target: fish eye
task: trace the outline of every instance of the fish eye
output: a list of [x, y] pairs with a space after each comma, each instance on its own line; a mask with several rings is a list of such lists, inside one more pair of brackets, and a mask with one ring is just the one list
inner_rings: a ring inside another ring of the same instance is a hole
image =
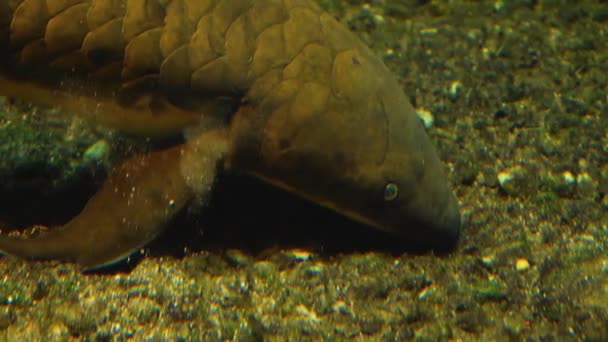
[[394, 183], [390, 182], [385, 185], [384, 192], [384, 200], [387, 201], [391, 201], [398, 197], [399, 190], [398, 186]]

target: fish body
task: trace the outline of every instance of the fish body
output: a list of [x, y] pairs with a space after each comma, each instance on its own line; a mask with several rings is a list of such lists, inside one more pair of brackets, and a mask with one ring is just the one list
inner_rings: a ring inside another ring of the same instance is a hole
[[455, 242], [461, 226], [457, 201], [449, 186], [440, 160], [413, 109], [391, 72], [355, 35], [309, 0], [7, 0], [0, 2], [0, 94], [21, 98], [42, 105], [57, 107], [69, 113], [83, 113], [92, 120], [137, 135], [158, 136], [187, 132], [185, 143], [129, 159], [116, 167], [82, 212], [65, 225], [37, 238], [21, 239], [0, 236], [0, 250], [20, 257], [39, 259], [56, 258], [75, 261], [85, 268], [97, 267], [121, 259], [156, 236], [176, 212], [194, 198], [208, 196], [217, 172], [228, 169], [244, 172], [376, 228], [411, 239], [443, 245]]

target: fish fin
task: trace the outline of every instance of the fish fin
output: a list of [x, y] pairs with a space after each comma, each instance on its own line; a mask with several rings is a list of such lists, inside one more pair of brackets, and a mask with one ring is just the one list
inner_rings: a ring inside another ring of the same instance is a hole
[[51, 85], [25, 80], [16, 80], [0, 75], [0, 95], [18, 98], [45, 107], [58, 109], [63, 113], [84, 119], [89, 122], [130, 134], [155, 138], [173, 135], [191, 126], [196, 125], [203, 115], [214, 115], [213, 111], [218, 106], [212, 101], [200, 101], [197, 107], [185, 109], [173, 104], [170, 99], [156, 91], [143, 92], [142, 88], [130, 91], [129, 87], [116, 93], [101, 89], [90, 90], [86, 85]]
[[85, 270], [92, 269], [111, 264], [124, 258], [157, 236], [163, 229], [172, 216], [196, 196], [206, 196], [210, 193], [219, 163], [224, 152], [225, 136], [217, 133], [204, 133], [195, 140], [167, 149], [132, 157], [115, 168], [96, 194], [87, 203], [81, 212], [66, 224], [39, 236], [27, 239], [21, 239], [0, 234], [0, 252], [28, 259], [61, 259], [75, 262]]

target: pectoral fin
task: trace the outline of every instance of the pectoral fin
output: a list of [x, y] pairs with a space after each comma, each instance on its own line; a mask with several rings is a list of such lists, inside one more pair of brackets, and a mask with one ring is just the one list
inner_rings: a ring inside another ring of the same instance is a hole
[[188, 143], [142, 156], [135, 156], [116, 167], [97, 193], [90, 199], [80, 214], [66, 224], [38, 237], [23, 239], [0, 235], [0, 251], [23, 258], [36, 259], [60, 259], [74, 261], [84, 268], [89, 269], [107, 265], [126, 257], [136, 249], [144, 245], [160, 233], [169, 219], [195, 196], [205, 196], [211, 190], [218, 163], [221, 158], [225, 144], [221, 135], [208, 133], [195, 140]]

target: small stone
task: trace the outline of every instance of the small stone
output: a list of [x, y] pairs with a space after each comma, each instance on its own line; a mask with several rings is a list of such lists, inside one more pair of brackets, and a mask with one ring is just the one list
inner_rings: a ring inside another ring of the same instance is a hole
[[382, 327], [383, 323], [381, 319], [373, 316], [371, 315], [363, 315], [365, 316], [359, 318], [359, 326], [363, 334], [370, 335], [376, 334]]
[[434, 341], [442, 341], [453, 340], [454, 338], [451, 325], [450, 327], [447, 322], [439, 321], [432, 324], [427, 324], [415, 330], [413, 339], [412, 340], [417, 342]]
[[568, 198], [572, 196], [576, 187], [576, 177], [569, 171], [565, 171], [560, 174], [555, 174], [551, 173], [547, 176], [545, 181], [551, 190], [559, 195], [559, 196]]
[[7, 306], [3, 306], [0, 310], [0, 330], [4, 330], [16, 321], [16, 316], [15, 312], [12, 307]]
[[137, 322], [140, 324], [146, 324], [152, 322], [157, 319], [159, 315], [161, 310], [158, 304], [154, 301], [147, 298], [135, 297], [130, 299], [128, 303], [128, 311], [131, 316], [136, 318]]
[[506, 193], [510, 195], [519, 195], [522, 191], [526, 185], [527, 181], [526, 173], [523, 167], [519, 166], [515, 166], [506, 169], [498, 173], [497, 176], [500, 188]]
[[53, 323], [48, 329], [48, 341], [68, 341], [70, 336], [68, 328], [63, 324], [59, 323]]
[[524, 258], [519, 258], [516, 260], [516, 264], [515, 267], [517, 271], [521, 272], [526, 270], [530, 268], [530, 264], [528, 260]]
[[601, 255], [602, 251], [597, 242], [597, 240], [593, 235], [587, 234], [580, 234], [572, 238], [568, 250], [570, 256], [570, 260], [578, 263], [594, 259], [600, 255]]
[[514, 176], [512, 173], [505, 171], [501, 172], [499, 172], [497, 176], [499, 183], [501, 187], [504, 187], [505, 184], [513, 180]]
[[495, 256], [493, 255], [487, 255], [489, 256], [485, 256], [481, 257], [481, 259], [482, 263], [486, 266], [491, 266], [495, 259]]
[[77, 303], [63, 303], [62, 305], [58, 306], [54, 313], [60, 323], [61, 322], [68, 328], [71, 335], [81, 335], [95, 330], [96, 326], [95, 317], [91, 312], [83, 312], [82, 307]]
[[566, 171], [562, 173], [563, 180], [567, 183], [569, 184], [573, 184], [577, 181], [576, 180], [573, 174], [569, 171]]
[[242, 251], [237, 249], [228, 249], [225, 254], [227, 260], [231, 263], [236, 266], [242, 266], [250, 264], [252, 260], [250, 256]]
[[317, 276], [321, 274], [325, 271], [325, 266], [321, 263], [316, 263], [312, 265], [307, 265], [307, 266], [305, 270], [305, 274], [309, 277], [313, 276]]
[[459, 81], [453, 81], [451, 85], [448, 94], [448, 96], [451, 100], [455, 100], [462, 91], [462, 83]]
[[305, 261], [311, 259], [313, 255], [314, 254], [309, 251], [301, 249], [294, 249], [285, 252], [285, 255], [289, 255], [290, 256], [296, 261]]
[[395, 56], [395, 52], [394, 49], [390, 48], [387, 48], [385, 51], [385, 57], [390, 58]]
[[309, 310], [305, 305], [301, 304], [300, 304], [296, 306], [295, 311], [302, 316], [303, 316], [307, 318], [311, 321], [315, 323], [319, 323], [322, 321], [321, 320], [314, 311]]
[[435, 292], [435, 288], [432, 286], [428, 286], [421, 290], [418, 294], [418, 298], [419, 300], [423, 300], [429, 296], [429, 295], [434, 293]]
[[577, 193], [583, 197], [594, 198], [597, 193], [598, 186], [599, 186], [597, 182], [593, 180], [591, 176], [586, 172], [584, 172], [576, 176], [576, 185]]
[[253, 264], [252, 271], [253, 276], [256, 277], [261, 278], [267, 281], [278, 278], [279, 274], [278, 267], [273, 263], [266, 261], [259, 261]]
[[434, 118], [431, 112], [425, 108], [421, 108], [416, 110], [416, 112], [417, 116], [421, 119], [426, 129], [427, 128], [428, 129], [432, 127], [434, 123]]
[[487, 320], [486, 315], [481, 308], [477, 310], [472, 310], [463, 312], [459, 314], [456, 320], [456, 325], [461, 329], [467, 332], [472, 333], [479, 333], [483, 328]]
[[334, 312], [347, 315], [351, 315], [351, 310], [350, 310], [345, 302], [341, 300], [340, 300], [333, 304], [332, 309]]
[[583, 234], [576, 236], [576, 239], [581, 241], [591, 243], [595, 243], [596, 241], [595, 237], [593, 235], [587, 234]]
[[530, 329], [526, 323], [526, 320], [522, 317], [521, 313], [511, 313], [506, 315], [503, 319], [503, 328], [510, 336], [519, 337], [524, 333], [529, 331]]
[[475, 296], [479, 302], [483, 303], [491, 301], [498, 302], [502, 301], [507, 298], [507, 286], [504, 284], [495, 280], [495, 279], [490, 277], [487, 281], [478, 283], [475, 292], [477, 292]]
[[89, 147], [83, 154], [83, 160], [86, 162], [95, 162], [105, 160], [108, 156], [110, 152], [110, 146], [107, 141], [102, 139], [103, 140], [99, 140]]
[[424, 28], [420, 30], [419, 29], [419, 34], [425, 36], [430, 35], [434, 35], [438, 33], [439, 32], [438, 28], [434, 27], [427, 27], [429, 28]]
[[495, 1], [494, 5], [494, 9], [496, 12], [500, 12], [504, 7], [505, 6], [504, 1]]
[[[163, 311], [163, 315], [166, 315], [171, 321], [176, 322], [182, 322], [191, 320], [195, 317], [197, 308], [196, 301], [189, 296], [182, 296], [176, 297], [169, 301]], [[224, 298], [225, 300], [230, 299], [228, 298]]]
[[605, 194], [602, 199], [601, 202], [601, 204], [604, 209], [608, 209], [608, 194]]

